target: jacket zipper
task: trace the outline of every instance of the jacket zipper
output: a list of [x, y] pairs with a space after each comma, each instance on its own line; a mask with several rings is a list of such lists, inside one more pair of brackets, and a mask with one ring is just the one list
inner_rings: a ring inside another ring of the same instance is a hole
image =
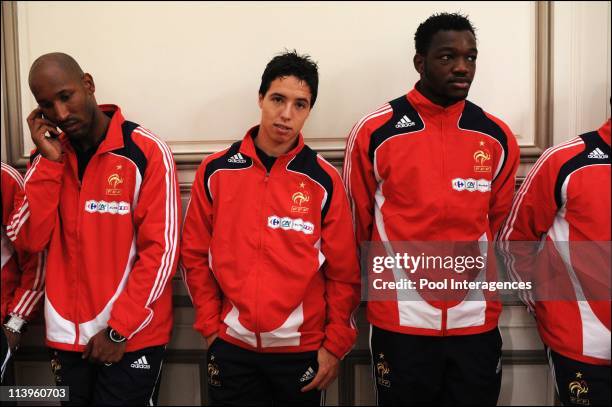
[[[78, 174], [78, 159], [77, 162], [77, 171], [76, 176], [78, 188], [78, 192], [77, 201], [78, 199], [76, 229], [77, 247], [78, 265], [75, 274], [77, 280], [75, 285], [76, 289], [75, 298], [75, 319], [76, 341], [75, 343], [78, 347], [80, 334], [79, 324], [80, 320], [80, 315], [78, 311], [78, 303], [79, 305], [78, 296], [80, 287], [78, 279], [80, 270], [84, 270], [83, 257], [81, 254], [81, 234], [84, 205], [81, 198], [81, 194], [88, 169], [92, 161], [98, 154], [97, 151], [90, 159], [83, 172], [82, 179], [79, 179]], [[76, 151], [75, 153], [75, 160], [76, 158]]]
[[[441, 149], [440, 147], [441, 155], [441, 173], [442, 191], [446, 190], [445, 189], [446, 177], [446, 168], [445, 161], [446, 157], [445, 144], [446, 140], [444, 123], [447, 112], [445, 108], [441, 113], [440, 129]], [[442, 336], [446, 336], [447, 332], [447, 300], [443, 300], [442, 307], [442, 323], [441, 330]], [[446, 198], [443, 202], [443, 206], [441, 223], [442, 225], [446, 223], [446, 221], [448, 210], [448, 201]]]
[[265, 219], [265, 213], [267, 190], [270, 173], [264, 165], [265, 174], [264, 179], [264, 188], [261, 202], [260, 219], [262, 219], [261, 225], [260, 223], [258, 253], [258, 258], [256, 272], [256, 285], [255, 308], [255, 315], [256, 337], [258, 351], [261, 351], [262, 347], [261, 342], [259, 316], [259, 289], [260, 281], [259, 274], [263, 249], [263, 241], [264, 225], [267, 225], [267, 219]]
[[75, 310], [74, 316], [75, 332], [75, 348], [77, 348], [79, 344], [80, 333], [79, 324], [79, 312], [78, 308], [79, 300], [78, 301], [79, 293], [79, 274], [81, 258], [80, 225], [82, 214], [81, 200], [82, 180], [79, 179], [78, 174], [78, 160], [76, 156], [76, 150], [75, 152], [74, 159], [76, 166], [76, 174], [73, 167], [73, 173], [77, 182], [77, 209], [76, 232], [77, 260], [78, 264], [74, 273], [75, 279], [74, 311]]

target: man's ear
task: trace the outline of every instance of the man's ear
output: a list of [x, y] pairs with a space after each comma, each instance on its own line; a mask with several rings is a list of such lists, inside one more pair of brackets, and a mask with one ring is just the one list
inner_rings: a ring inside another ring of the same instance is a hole
[[84, 73], [82, 79], [83, 84], [85, 88], [89, 93], [93, 95], [95, 92], [95, 84], [92, 76], [88, 73]]
[[425, 57], [417, 53], [414, 57], [413, 60], [414, 66], [417, 72], [421, 75], [422, 75], [424, 71], [424, 67]]

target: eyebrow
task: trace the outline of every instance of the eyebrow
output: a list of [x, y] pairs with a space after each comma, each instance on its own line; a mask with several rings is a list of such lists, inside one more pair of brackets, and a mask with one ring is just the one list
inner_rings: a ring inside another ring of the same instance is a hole
[[[271, 97], [276, 96], [281, 97], [285, 99], [288, 98], [285, 95], [275, 92], [270, 95]], [[309, 103], [308, 99], [304, 98], [297, 98], [296, 100], [298, 101], [302, 101], [306, 103]]]
[[[437, 49], [436, 52], [451, 51], [456, 51], [457, 49], [457, 48], [449, 46], [445, 46]], [[477, 48], [469, 48], [468, 52], [478, 52]]]
[[[65, 92], [69, 92], [72, 90], [68, 88], [62, 88], [53, 95], [53, 97], [57, 97], [61, 95], [61, 94]], [[45, 102], [48, 100], [44, 99], [41, 99], [41, 102]], [[38, 103], [38, 100], [37, 101]]]

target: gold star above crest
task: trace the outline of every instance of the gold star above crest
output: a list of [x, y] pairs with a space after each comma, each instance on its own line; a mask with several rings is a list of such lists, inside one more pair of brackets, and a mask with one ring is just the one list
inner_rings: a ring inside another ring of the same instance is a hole
[[379, 358], [382, 359], [384, 358], [384, 354], [383, 353], [379, 353]]
[[481, 147], [485, 145], [484, 141], [481, 140], [479, 144], [480, 144]]
[[122, 165], [117, 165], [116, 168], [116, 170], [120, 170], [122, 167]]
[[577, 372], [576, 374], [576, 378], [582, 378], [583, 374], [581, 372]]
[[300, 185], [300, 188], [305, 188], [305, 184], [306, 183], [302, 182], [298, 185]]

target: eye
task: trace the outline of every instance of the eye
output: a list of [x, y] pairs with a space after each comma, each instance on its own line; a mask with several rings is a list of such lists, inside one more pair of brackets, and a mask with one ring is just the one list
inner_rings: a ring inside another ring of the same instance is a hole
[[279, 96], [272, 96], [271, 99], [274, 103], [278, 104], [282, 102], [283, 99]]
[[65, 92], [59, 95], [61, 96], [59, 97], [62, 102], [66, 102], [70, 99], [71, 95], [70, 93]]
[[443, 61], [448, 61], [452, 59], [452, 56], [450, 54], [447, 54], [440, 56], [440, 59]]
[[472, 55], [467, 57], [468, 61], [473, 62], [475, 62], [477, 58], [477, 56], [476, 55]]
[[305, 109], [307, 107], [306, 103], [302, 102], [298, 102], [297, 101], [296, 106], [299, 110]]

